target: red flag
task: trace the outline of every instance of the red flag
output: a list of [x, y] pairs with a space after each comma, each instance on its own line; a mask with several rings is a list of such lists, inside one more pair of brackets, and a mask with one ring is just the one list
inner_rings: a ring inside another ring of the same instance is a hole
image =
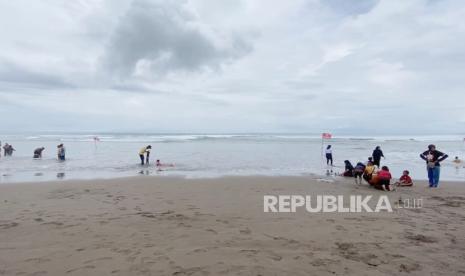
[[322, 133], [322, 139], [331, 139], [332, 138], [332, 134], [328, 133]]

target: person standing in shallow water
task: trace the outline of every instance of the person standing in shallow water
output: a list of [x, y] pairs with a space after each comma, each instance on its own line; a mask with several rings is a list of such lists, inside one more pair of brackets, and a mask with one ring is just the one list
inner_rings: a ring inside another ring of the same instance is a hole
[[57, 147], [57, 154], [58, 160], [63, 161], [65, 161], [65, 156], [66, 152], [65, 148], [63, 144], [59, 144]]
[[440, 162], [444, 160], [449, 156], [437, 150], [436, 151], [436, 146], [432, 144], [430, 144], [427, 151], [423, 152], [420, 156], [425, 162], [426, 160], [429, 183], [429, 187], [432, 188], [437, 188], [439, 183], [440, 173]]
[[383, 153], [379, 146], [377, 146], [373, 152], [372, 154], [373, 160], [374, 165], [378, 166], [378, 168], [380, 167], [380, 163], [381, 157], [385, 158]]
[[149, 159], [151, 148], [152, 148], [151, 145], [148, 145], [148, 146], [141, 148], [139, 152], [139, 156], [141, 161], [141, 165], [144, 165], [144, 156], [146, 153], [145, 162], [147, 164], [149, 164]]
[[328, 145], [325, 151], [326, 155], [327, 165], [329, 165], [329, 163], [332, 167], [333, 165], [333, 161], [332, 150], [331, 145]]
[[42, 158], [42, 153], [45, 148], [43, 147], [39, 147], [41, 148], [37, 148], [34, 150], [33, 157], [34, 159], [38, 159]]

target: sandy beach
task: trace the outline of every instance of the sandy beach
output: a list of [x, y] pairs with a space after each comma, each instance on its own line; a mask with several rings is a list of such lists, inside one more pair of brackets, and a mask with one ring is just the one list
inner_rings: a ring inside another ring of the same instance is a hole
[[[465, 182], [442, 182], [439, 189], [428, 189], [426, 183], [418, 183], [412, 188], [402, 188], [390, 193], [374, 190], [365, 185], [357, 186], [349, 179], [336, 179], [333, 183], [310, 177], [227, 177], [211, 179], [188, 179], [165, 177], [141, 176], [139, 177], [104, 180], [8, 184], [0, 185], [0, 275], [456, 275], [465, 274]], [[301, 210], [295, 213], [263, 213], [263, 195], [297, 195], [317, 194], [338, 195], [388, 195], [393, 202], [401, 198], [423, 198], [423, 207], [419, 209], [397, 209], [391, 213], [310, 213]]]

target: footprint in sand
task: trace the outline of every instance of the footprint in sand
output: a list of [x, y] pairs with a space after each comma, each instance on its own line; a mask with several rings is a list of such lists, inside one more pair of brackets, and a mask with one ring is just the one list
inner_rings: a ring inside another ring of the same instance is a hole
[[239, 230], [240, 234], [243, 234], [248, 235], [252, 233], [252, 231], [248, 228], [244, 228], [246, 229]]
[[95, 269], [97, 267], [93, 265], [87, 265], [85, 266], [84, 266], [76, 268], [71, 269], [66, 271], [66, 273], [70, 273], [81, 270], [91, 269]]
[[399, 267], [399, 272], [404, 272], [409, 273], [415, 271], [420, 270], [420, 265], [417, 263], [413, 263], [409, 264], [401, 264]]
[[405, 236], [405, 237], [410, 240], [412, 240], [418, 243], [422, 242], [425, 243], [436, 243], [437, 241], [437, 239], [432, 237], [430, 237], [420, 234], [412, 234], [410, 233]]
[[212, 229], [207, 229], [204, 231], [210, 232], [214, 234], [218, 234], [218, 232]]
[[9, 221], [0, 221], [0, 229], [7, 229], [15, 227], [19, 225], [17, 222]]

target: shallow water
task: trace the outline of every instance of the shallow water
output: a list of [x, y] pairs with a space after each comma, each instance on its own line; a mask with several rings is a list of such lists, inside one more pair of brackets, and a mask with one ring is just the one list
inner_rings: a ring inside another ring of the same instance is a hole
[[[430, 136], [362, 137], [338, 137], [324, 142], [333, 145], [335, 165], [332, 169], [324, 164], [319, 135], [268, 134], [264, 135], [202, 135], [106, 134], [98, 135], [100, 142], [93, 142], [94, 134], [45, 134], [25, 135], [1, 135], [2, 146], [5, 142], [12, 144], [16, 150], [12, 157], [0, 157], [0, 182], [43, 181], [58, 179], [86, 179], [119, 177], [143, 174], [176, 175], [188, 177], [214, 177], [228, 175], [306, 175], [310, 174], [325, 175], [331, 169], [333, 174], [343, 171], [343, 161], [348, 158], [354, 165], [358, 161], [366, 161], [375, 146], [381, 146], [386, 157], [381, 163], [390, 167], [393, 176], [398, 177], [404, 169], [409, 169], [414, 179], [426, 179], [426, 166], [419, 156], [431, 142], [436, 144], [439, 150], [449, 154], [450, 158], [443, 162], [441, 173], [441, 180], [465, 180], [465, 168], [455, 166], [452, 162], [453, 156], [465, 157], [465, 144], [462, 136]], [[150, 143], [153, 147], [151, 155], [152, 164], [143, 167], [139, 165], [138, 149]], [[67, 151], [67, 160], [61, 163], [56, 160], [56, 146], [60, 143], [64, 143]], [[156, 158], [165, 163], [175, 163], [175, 167], [158, 171], [153, 165]], [[46, 147], [41, 160], [32, 160], [32, 150], [41, 146]]]

